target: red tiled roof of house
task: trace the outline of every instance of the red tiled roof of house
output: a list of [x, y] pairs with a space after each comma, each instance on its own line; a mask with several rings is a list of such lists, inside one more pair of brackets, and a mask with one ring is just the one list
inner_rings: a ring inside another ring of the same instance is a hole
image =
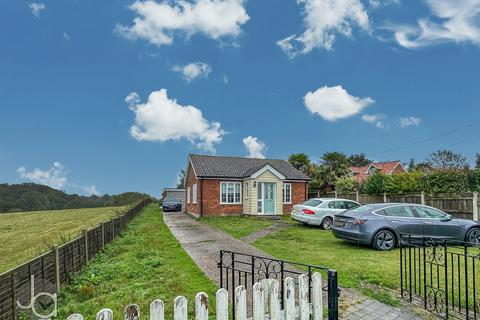
[[359, 167], [357, 166], [351, 166], [350, 168], [355, 177], [359, 182], [364, 181], [368, 178], [369, 174], [369, 167], [373, 166], [378, 169], [379, 173], [387, 175], [392, 174], [393, 170], [398, 166], [402, 167], [401, 168], [400, 172], [407, 172], [399, 160], [395, 161], [377, 162], [370, 163], [369, 165]]

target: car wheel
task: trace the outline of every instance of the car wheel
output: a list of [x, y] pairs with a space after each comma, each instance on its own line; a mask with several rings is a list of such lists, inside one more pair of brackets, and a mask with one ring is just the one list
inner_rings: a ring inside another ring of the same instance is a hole
[[475, 245], [478, 246], [480, 245], [480, 229], [478, 228], [471, 228], [467, 233], [466, 237], [466, 241]]
[[383, 251], [387, 251], [392, 249], [394, 248], [396, 244], [396, 240], [394, 235], [391, 231], [387, 230], [381, 230], [374, 236], [373, 243], [373, 247], [377, 250]]
[[326, 217], [322, 220], [321, 224], [321, 228], [325, 230], [328, 230], [332, 228], [333, 223], [333, 219], [330, 217]]

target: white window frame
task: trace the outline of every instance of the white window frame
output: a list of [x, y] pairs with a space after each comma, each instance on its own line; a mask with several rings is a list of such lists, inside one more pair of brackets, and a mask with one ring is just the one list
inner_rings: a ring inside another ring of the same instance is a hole
[[[284, 204], [291, 204], [292, 202], [292, 184], [290, 183], [283, 183], [282, 194], [282, 200]], [[289, 187], [289, 202], [285, 201], [285, 197], [286, 189], [285, 187], [288, 185]]]
[[195, 204], [197, 203], [197, 184], [195, 184], [197, 183], [193, 184], [192, 189], [192, 203]]
[[[242, 204], [242, 182], [238, 181], [220, 181], [219, 196], [219, 203], [223, 205], [235, 205]], [[233, 202], [228, 202], [228, 192], [229, 184], [233, 184], [234, 191], [233, 192]], [[239, 187], [240, 194], [239, 199], [239, 201], [235, 201], [235, 186], [238, 185]], [[222, 201], [222, 185], [226, 185], [226, 202]]]
[[187, 190], [187, 204], [190, 204], [191, 203], [190, 199], [191, 201], [190, 192], [190, 187], [188, 187]]

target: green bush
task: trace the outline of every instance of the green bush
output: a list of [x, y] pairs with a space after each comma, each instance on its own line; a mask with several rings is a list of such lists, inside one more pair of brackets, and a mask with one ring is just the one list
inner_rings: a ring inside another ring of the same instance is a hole
[[378, 173], [376, 173], [372, 175], [366, 180], [362, 186], [362, 193], [371, 194], [375, 194], [384, 193], [385, 191], [384, 187], [385, 183], [385, 175]]
[[422, 179], [422, 173], [415, 171], [411, 171], [413, 172], [408, 172], [397, 174], [385, 176], [384, 187], [385, 192], [390, 194], [403, 193], [407, 193], [416, 192], [420, 191], [420, 183]]
[[474, 170], [470, 170], [468, 174], [468, 180], [470, 191], [480, 191], [480, 169], [476, 169]]
[[344, 193], [342, 194], [356, 192], [358, 188], [358, 184], [356, 180], [352, 177], [344, 177], [338, 178], [335, 182], [335, 190], [339, 193]]
[[422, 177], [420, 184], [420, 189], [427, 193], [431, 193], [435, 194], [440, 193], [457, 193], [468, 192], [470, 188], [468, 174], [467, 172], [459, 170], [437, 170], [439, 171], [434, 171]]

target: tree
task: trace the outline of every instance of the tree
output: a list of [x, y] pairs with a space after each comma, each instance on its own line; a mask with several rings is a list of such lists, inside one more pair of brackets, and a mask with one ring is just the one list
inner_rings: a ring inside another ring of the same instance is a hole
[[461, 170], [468, 169], [469, 167], [466, 157], [459, 153], [454, 152], [449, 150], [439, 150], [429, 155], [427, 161], [431, 166], [431, 167], [435, 169], [446, 170], [452, 169], [457, 170]]
[[348, 157], [348, 161], [350, 166], [359, 166], [357, 167], [365, 166], [373, 162], [370, 159], [366, 158], [366, 157], [364, 153], [360, 153], [358, 154], [353, 154]]
[[475, 169], [480, 169], [480, 153], [476, 153], [475, 158]]
[[334, 185], [335, 181], [338, 179], [349, 175], [349, 164], [348, 157], [344, 153], [336, 152], [327, 152], [322, 155], [314, 180], [315, 178], [321, 186], [326, 187]]
[[309, 168], [311, 163], [309, 158], [307, 154], [302, 153], [299, 153], [295, 154], [291, 154], [288, 158], [288, 162], [297, 169], [308, 175], [308, 171], [309, 172], [311, 168]]
[[367, 181], [362, 185], [362, 192], [368, 194], [379, 194], [385, 192], [385, 187], [384, 187], [386, 176], [380, 173], [376, 173], [368, 177]]
[[184, 169], [183, 168], [180, 172], [178, 179], [177, 186], [178, 189], [185, 189], [185, 185], [186, 173]]
[[345, 194], [348, 193], [355, 193], [358, 188], [358, 184], [356, 180], [352, 177], [345, 176], [345, 177], [338, 178], [335, 182], [335, 190], [339, 193]]

